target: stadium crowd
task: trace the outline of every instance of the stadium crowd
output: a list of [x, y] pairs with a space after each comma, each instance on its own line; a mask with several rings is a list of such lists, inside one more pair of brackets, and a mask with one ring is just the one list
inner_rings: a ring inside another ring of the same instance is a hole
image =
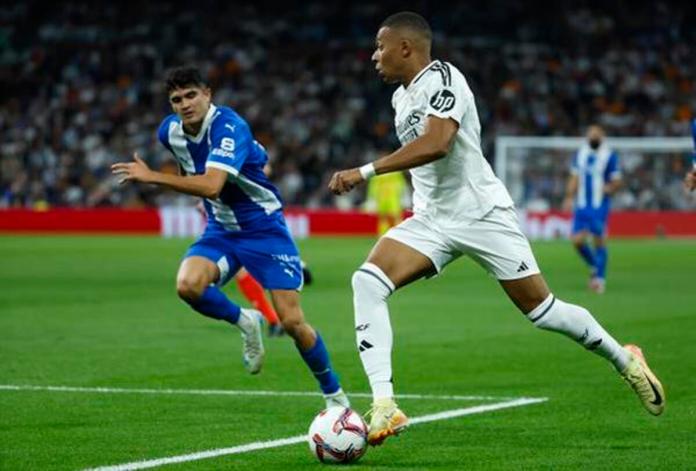
[[[396, 148], [390, 105], [391, 87], [380, 82], [370, 61], [376, 28], [386, 15], [404, 8], [399, 2], [355, 3], [307, 1], [272, 7], [263, 1], [244, 6], [199, 0], [195, 5], [156, 1], [139, 5], [137, 16], [116, 4], [19, 2], [0, 10], [0, 207], [92, 206], [137, 206], [170, 203], [176, 196], [133, 184], [118, 191], [108, 168], [112, 162], [128, 159], [136, 149], [154, 166], [176, 171], [172, 160], [156, 140], [156, 127], [169, 110], [161, 80], [167, 68], [189, 62], [200, 66], [210, 80], [216, 103], [234, 107], [245, 117], [273, 160], [274, 178], [288, 204], [312, 207], [359, 204], [359, 200], [335, 200], [325, 185], [333, 170], [372, 161], [379, 149]], [[419, 10], [430, 19], [436, 33], [434, 56], [454, 63], [464, 72], [477, 100], [487, 155], [492, 157], [495, 135], [581, 135], [590, 122], [600, 122], [612, 136], [689, 136], [688, 121], [696, 107], [696, 34], [694, 5], [651, 2], [622, 9], [621, 4], [557, 2], [552, 6], [523, 2], [488, 1], [445, 6], [422, 2]], [[687, 155], [659, 159], [626, 158], [627, 189], [621, 193], [619, 207], [654, 209], [682, 208], [683, 196], [672, 183], [683, 178]], [[542, 198], [554, 207], [559, 203], [567, 171], [566, 162], [538, 175], [534, 168], [529, 171], [522, 203]]]

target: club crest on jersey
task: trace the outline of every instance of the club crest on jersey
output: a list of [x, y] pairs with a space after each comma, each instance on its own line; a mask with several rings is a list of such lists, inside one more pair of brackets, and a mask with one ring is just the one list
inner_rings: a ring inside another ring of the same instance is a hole
[[455, 103], [455, 98], [452, 92], [444, 89], [440, 90], [433, 95], [430, 100], [430, 106], [434, 109], [438, 111], [445, 112], [450, 110], [454, 107]]

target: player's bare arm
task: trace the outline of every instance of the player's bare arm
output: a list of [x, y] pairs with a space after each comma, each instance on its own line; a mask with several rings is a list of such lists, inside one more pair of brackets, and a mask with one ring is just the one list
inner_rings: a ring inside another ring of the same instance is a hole
[[[421, 166], [444, 157], [448, 153], [458, 129], [458, 123], [450, 118], [446, 119], [430, 116], [427, 121], [425, 130], [423, 134], [394, 152], [373, 162], [374, 174], [382, 174], [405, 170]], [[351, 190], [358, 184], [366, 180], [366, 175], [362, 174], [360, 168], [354, 168], [337, 172], [332, 177], [328, 187], [336, 194], [342, 194]]]
[[211, 199], [217, 199], [223, 187], [228, 175], [225, 171], [213, 168], [207, 168], [205, 174], [188, 176], [175, 175], [151, 170], [136, 152], [133, 157], [135, 161], [112, 164], [112, 173], [120, 177], [120, 183], [133, 182], [150, 183], [164, 186], [183, 193]]
[[563, 210], [567, 211], [571, 211], [573, 207], [573, 203], [574, 195], [576, 194], [578, 185], [578, 175], [570, 175], [566, 186], [566, 190], [565, 197], [563, 203]]
[[606, 195], [610, 195], [610, 196], [614, 194], [621, 188], [623, 183], [621, 178], [617, 178], [604, 185], [604, 192]]

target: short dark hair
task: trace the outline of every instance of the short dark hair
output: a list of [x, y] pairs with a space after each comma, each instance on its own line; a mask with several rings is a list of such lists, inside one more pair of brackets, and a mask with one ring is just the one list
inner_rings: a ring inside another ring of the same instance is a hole
[[427, 40], [432, 41], [432, 31], [426, 19], [417, 13], [408, 11], [402, 11], [394, 14], [385, 19], [382, 23], [380, 27], [399, 28], [408, 28], [424, 36]]
[[192, 86], [204, 88], [208, 86], [206, 81], [203, 78], [199, 70], [193, 66], [181, 66], [169, 70], [167, 74], [166, 73], [165, 84], [166, 92], [169, 93], [176, 89], [190, 87]]

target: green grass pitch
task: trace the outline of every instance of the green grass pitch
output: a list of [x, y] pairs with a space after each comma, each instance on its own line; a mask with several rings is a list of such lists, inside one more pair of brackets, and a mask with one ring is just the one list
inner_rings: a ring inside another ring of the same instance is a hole
[[[102, 237], [0, 236], [0, 431], [0, 469], [81, 469], [168, 457], [302, 435], [323, 403], [319, 396], [262, 396], [78, 392], [7, 389], [11, 386], [105, 387], [130, 389], [315, 391], [315, 384], [288, 338], [266, 339], [267, 362], [260, 376], [248, 376], [241, 365], [239, 336], [235, 329], [196, 314], [176, 298], [174, 286], [176, 268], [189, 241], [142, 237]], [[466, 257], [448, 267], [442, 277], [416, 283], [395, 294], [390, 301], [395, 338], [394, 369], [396, 392], [410, 394], [548, 398], [548, 402], [415, 425], [407, 433], [371, 450], [353, 469], [377, 470], [468, 469], [683, 469], [696, 467], [696, 296], [696, 245], [694, 241], [611, 241], [608, 292], [600, 296], [586, 291], [586, 271], [567, 242], [535, 243], [536, 256], [556, 296], [585, 306], [621, 341], [638, 343], [666, 387], [668, 401], [665, 415], [656, 419], [645, 412], [634, 395], [605, 362], [562, 336], [534, 329], [513, 307], [494, 280]], [[354, 344], [350, 276], [364, 259], [373, 241], [366, 238], [312, 238], [299, 245], [317, 280], [302, 293], [306, 317], [322, 332], [347, 392], [369, 391]], [[162, 469], [259, 469], [268, 470], [323, 469], [304, 443], [169, 465]], [[498, 399], [466, 401], [403, 399], [399, 403], [411, 417], [502, 401]], [[362, 413], [370, 406], [368, 397], [355, 397], [353, 406]], [[242, 297], [231, 286], [225, 290], [237, 301]]]

